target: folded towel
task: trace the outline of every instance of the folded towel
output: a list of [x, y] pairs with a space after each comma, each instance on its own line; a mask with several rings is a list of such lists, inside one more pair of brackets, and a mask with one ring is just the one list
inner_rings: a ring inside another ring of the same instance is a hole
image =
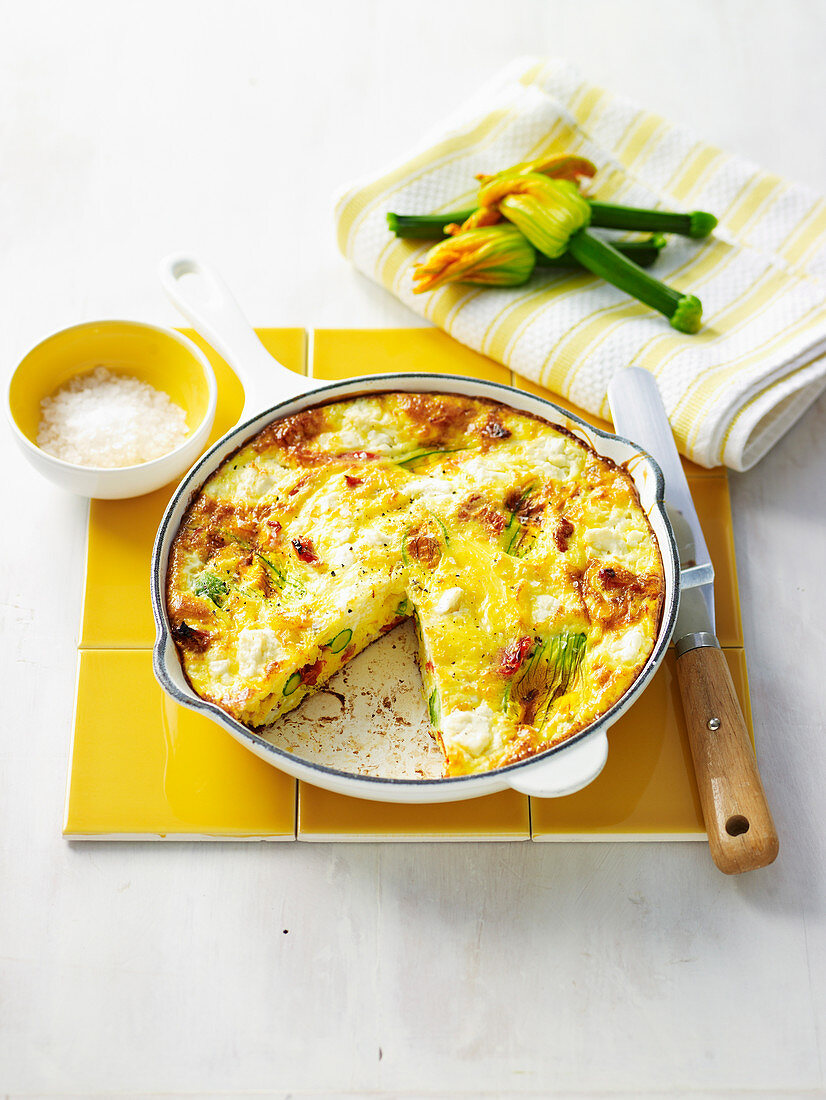
[[[385, 286], [408, 306], [461, 341], [593, 413], [609, 418], [606, 388], [613, 372], [633, 364], [655, 373], [682, 453], [706, 467], [724, 463], [741, 471], [758, 461], [826, 387], [826, 254], [826, 202], [816, 194], [701, 141], [683, 129], [587, 81], [566, 62], [519, 59], [501, 73], [414, 152], [376, 177], [350, 187], [335, 206], [340, 249], [360, 271]], [[663, 317], [586, 272], [537, 272], [525, 286], [499, 289], [456, 283], [419, 296], [412, 293], [411, 266], [427, 252], [428, 242], [397, 240], [387, 229], [385, 213], [440, 213], [474, 206], [477, 172], [493, 173], [515, 163], [562, 150], [584, 156], [598, 166], [587, 193], [606, 201], [679, 210], [706, 209], [720, 218], [714, 235], [700, 242], [673, 236], [651, 273], [703, 301], [704, 325], [697, 335], [679, 334]]]

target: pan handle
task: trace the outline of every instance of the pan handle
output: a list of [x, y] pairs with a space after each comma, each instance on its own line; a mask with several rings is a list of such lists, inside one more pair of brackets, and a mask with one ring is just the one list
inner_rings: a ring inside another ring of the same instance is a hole
[[574, 793], [592, 782], [602, 771], [608, 757], [608, 742], [606, 732], [602, 729], [589, 735], [578, 743], [566, 747], [564, 751], [555, 754], [545, 761], [523, 767], [510, 782], [510, 786], [521, 793], [538, 798], [560, 797]]
[[162, 286], [171, 300], [197, 331], [227, 362], [241, 381], [246, 397], [240, 420], [244, 420], [279, 402], [313, 388], [310, 380], [287, 369], [269, 354], [253, 331], [228, 288], [216, 271], [194, 257], [184, 254], [170, 254], [159, 263], [158, 273]]

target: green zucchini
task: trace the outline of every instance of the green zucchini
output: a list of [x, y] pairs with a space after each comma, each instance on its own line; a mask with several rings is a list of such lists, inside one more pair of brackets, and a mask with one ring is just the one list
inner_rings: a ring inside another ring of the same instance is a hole
[[329, 649], [332, 653], [336, 654], [345, 649], [352, 639], [353, 632], [350, 628], [346, 628], [341, 631], [330, 641], [324, 644], [324, 648]]
[[300, 685], [302, 681], [301, 676], [299, 672], [295, 672], [289, 677], [284, 686], [282, 693], [285, 697], [292, 695]]

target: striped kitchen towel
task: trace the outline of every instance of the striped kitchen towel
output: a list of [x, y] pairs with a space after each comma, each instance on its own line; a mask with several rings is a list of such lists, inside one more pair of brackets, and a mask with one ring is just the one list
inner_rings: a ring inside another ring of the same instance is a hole
[[[682, 128], [588, 82], [566, 62], [522, 59], [510, 65], [415, 151], [377, 176], [350, 187], [336, 205], [339, 247], [358, 269], [387, 288], [408, 306], [464, 343], [594, 413], [609, 418], [606, 393], [612, 373], [629, 365], [642, 366], [656, 375], [681, 452], [706, 467], [722, 463], [741, 471], [755, 464], [826, 387], [826, 225], [826, 202], [820, 196], [703, 142]], [[494, 289], [455, 283], [419, 296], [412, 293], [411, 266], [427, 252], [428, 242], [397, 240], [387, 229], [385, 213], [439, 213], [474, 206], [477, 172], [492, 173], [515, 163], [562, 150], [592, 159], [599, 171], [586, 190], [599, 199], [637, 206], [710, 211], [720, 219], [714, 234], [701, 242], [673, 236], [653, 270], [664, 281], [702, 298], [705, 324], [698, 335], [678, 334], [661, 316], [588, 273], [539, 272], [523, 287]]]

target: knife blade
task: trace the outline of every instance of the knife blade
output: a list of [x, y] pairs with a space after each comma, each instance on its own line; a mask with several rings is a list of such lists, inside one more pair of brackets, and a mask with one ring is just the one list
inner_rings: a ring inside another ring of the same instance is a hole
[[665, 498], [679, 552], [681, 569], [681, 594], [696, 588], [702, 596], [706, 611], [705, 617], [696, 598], [686, 600], [682, 623], [674, 630], [685, 629], [686, 633], [692, 632], [691, 609], [696, 615], [695, 631], [715, 633], [715, 616], [713, 582], [714, 576], [710, 556], [655, 378], [647, 371], [636, 368], [628, 368], [614, 376], [608, 388], [609, 401], [616, 431], [644, 447], [660, 466], [665, 482]]
[[757, 766], [749, 733], [732, 681], [729, 667], [715, 632], [713, 580], [713, 567], [655, 376], [639, 368], [627, 368], [616, 373], [608, 386], [608, 397], [616, 431], [644, 448], [660, 466], [664, 477], [666, 509], [672, 524], [680, 558], [680, 598], [674, 633], [677, 674], [700, 799], [712, 857], [719, 868], [730, 875], [768, 865], [776, 858], [779, 843]]

